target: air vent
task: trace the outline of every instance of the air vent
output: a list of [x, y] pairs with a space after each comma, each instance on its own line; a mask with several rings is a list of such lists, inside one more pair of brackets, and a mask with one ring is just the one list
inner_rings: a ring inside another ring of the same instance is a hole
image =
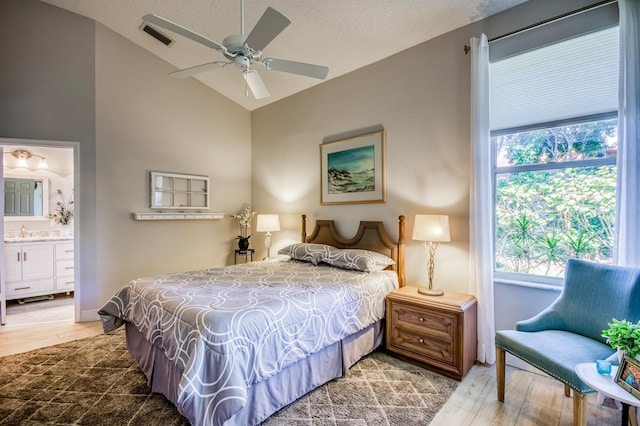
[[173, 40], [164, 34], [147, 23], [143, 22], [139, 28], [143, 31], [151, 36], [163, 44], [169, 46], [173, 44], [175, 40]]

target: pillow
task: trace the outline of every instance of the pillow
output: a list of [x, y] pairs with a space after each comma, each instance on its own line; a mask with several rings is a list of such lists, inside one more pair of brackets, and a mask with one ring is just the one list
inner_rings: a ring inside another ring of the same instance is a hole
[[289, 255], [292, 259], [310, 262], [316, 265], [322, 261], [327, 257], [330, 250], [335, 248], [331, 246], [323, 244], [305, 243], [296, 243], [283, 248], [278, 251], [278, 255]]
[[328, 255], [322, 260], [328, 264], [340, 268], [360, 271], [365, 272], [371, 272], [384, 270], [388, 266], [395, 264], [395, 261], [385, 255], [372, 251], [360, 249], [338, 249], [332, 247]]

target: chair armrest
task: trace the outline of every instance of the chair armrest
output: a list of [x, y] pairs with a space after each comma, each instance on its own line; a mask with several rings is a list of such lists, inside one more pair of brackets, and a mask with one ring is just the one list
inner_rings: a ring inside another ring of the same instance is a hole
[[564, 322], [558, 312], [554, 309], [554, 305], [552, 305], [535, 316], [529, 319], [520, 321], [516, 323], [516, 331], [533, 332], [552, 329], [566, 329]]

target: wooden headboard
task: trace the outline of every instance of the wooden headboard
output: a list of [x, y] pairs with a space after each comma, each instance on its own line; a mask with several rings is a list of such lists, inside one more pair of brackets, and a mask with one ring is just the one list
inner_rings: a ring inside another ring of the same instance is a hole
[[399, 230], [397, 242], [390, 238], [384, 227], [384, 223], [380, 221], [361, 221], [355, 236], [351, 238], [345, 238], [338, 234], [333, 220], [317, 220], [312, 234], [308, 236], [306, 232], [306, 215], [302, 215], [302, 232], [301, 241], [311, 243], [325, 244], [340, 248], [356, 248], [369, 250], [381, 253], [393, 259], [397, 263], [390, 268], [397, 272], [400, 287], [405, 286], [405, 216], [399, 216]]

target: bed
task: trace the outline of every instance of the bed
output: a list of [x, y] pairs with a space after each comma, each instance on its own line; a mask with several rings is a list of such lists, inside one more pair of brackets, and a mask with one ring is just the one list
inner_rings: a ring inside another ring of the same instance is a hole
[[140, 278], [129, 283], [116, 293], [99, 312], [106, 333], [125, 325], [127, 346], [133, 358], [146, 376], [153, 391], [165, 395], [193, 425], [251, 425], [260, 423], [282, 408], [319, 386], [342, 375], [355, 363], [382, 343], [384, 334], [384, 299], [387, 293], [404, 284], [404, 216], [399, 217], [397, 242], [390, 238], [381, 221], [361, 221], [355, 237], [345, 238], [339, 235], [332, 220], [317, 220], [311, 235], [306, 234], [306, 216], [302, 215], [302, 241], [280, 250], [278, 258], [238, 265]]

